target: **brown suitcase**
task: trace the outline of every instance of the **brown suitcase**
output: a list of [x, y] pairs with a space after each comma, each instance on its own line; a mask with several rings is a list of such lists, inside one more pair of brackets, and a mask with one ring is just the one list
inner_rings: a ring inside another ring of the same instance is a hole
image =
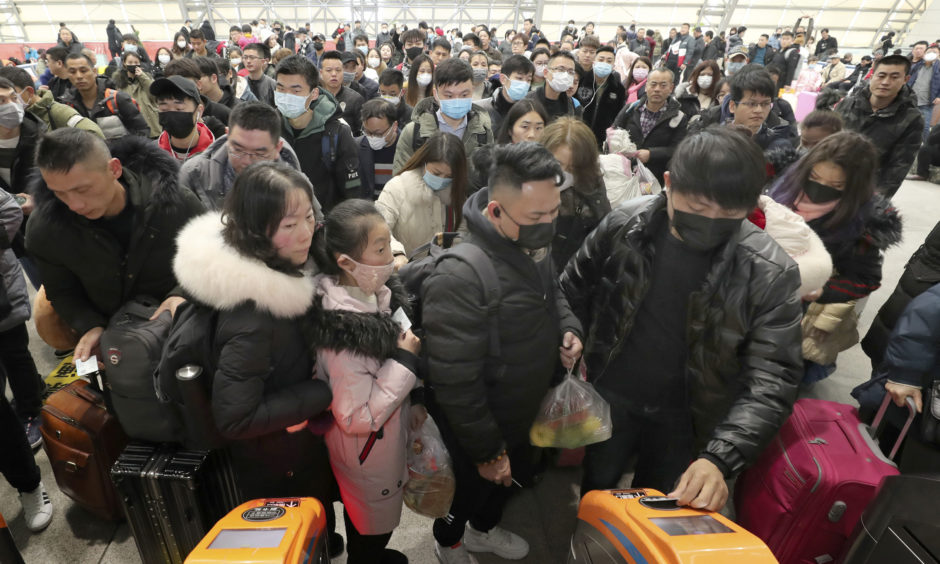
[[80, 379], [51, 395], [42, 409], [42, 424], [43, 446], [51, 463], [57, 484], [60, 490], [89, 511], [105, 519], [118, 520], [124, 517], [118, 494], [110, 478], [110, 469], [126, 445], [128, 440], [116, 419], [106, 409], [103, 396], [89, 386], [88, 382]]

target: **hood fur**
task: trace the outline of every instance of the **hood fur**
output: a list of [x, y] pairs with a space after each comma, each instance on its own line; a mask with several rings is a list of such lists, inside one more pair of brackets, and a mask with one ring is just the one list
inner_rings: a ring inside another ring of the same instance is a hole
[[869, 242], [880, 249], [884, 250], [901, 242], [902, 238], [902, 220], [897, 208], [893, 206], [892, 202], [880, 195], [876, 194], [871, 203], [871, 210], [865, 220], [865, 231], [864, 235]]
[[760, 196], [758, 207], [764, 212], [766, 219], [765, 231], [777, 242], [798, 265], [801, 279], [800, 296], [804, 296], [823, 287], [832, 274], [832, 260], [822, 241], [800, 216], [785, 206], [779, 204], [767, 195]]
[[185, 292], [196, 300], [218, 310], [230, 310], [247, 302], [253, 302], [258, 309], [268, 312], [277, 318], [291, 318], [301, 316], [313, 303], [314, 287], [312, 279], [306, 276], [299, 277], [279, 272], [265, 265], [262, 261], [244, 256], [225, 242], [222, 235], [221, 213], [211, 212], [194, 219], [181, 231], [177, 239], [178, 250], [173, 263], [175, 276]]

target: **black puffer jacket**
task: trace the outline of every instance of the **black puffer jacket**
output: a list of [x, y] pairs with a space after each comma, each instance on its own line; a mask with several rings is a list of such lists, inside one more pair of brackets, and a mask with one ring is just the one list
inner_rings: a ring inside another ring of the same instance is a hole
[[938, 222], [919, 249], [911, 257], [894, 291], [879, 311], [862, 342], [863, 351], [871, 358], [873, 367], [877, 368], [882, 363], [891, 333], [901, 315], [911, 300], [940, 282], [940, 222]]
[[427, 335], [425, 343], [429, 365], [429, 382], [433, 389], [437, 408], [444, 416], [439, 422], [446, 426], [470, 459], [480, 462], [491, 460], [505, 449], [527, 444], [530, 429], [542, 400], [559, 366], [558, 348], [563, 334], [569, 331], [581, 336], [581, 328], [560, 291], [550, 258], [535, 262], [513, 243], [499, 234], [482, 212], [489, 199], [487, 190], [480, 190], [468, 199], [463, 211], [470, 233], [469, 244], [477, 244], [490, 256], [499, 279], [501, 299], [498, 310], [501, 359], [488, 358], [488, 321], [481, 284], [471, 267], [458, 260], [444, 260], [426, 280], [422, 288], [423, 327]]
[[878, 190], [890, 198], [899, 188], [910, 169], [921, 143], [924, 127], [923, 117], [916, 105], [916, 97], [908, 86], [904, 86], [894, 101], [885, 108], [873, 113], [870, 101], [871, 89], [867, 86], [841, 101], [836, 108], [843, 120], [845, 129], [861, 133], [868, 137], [878, 148], [880, 155], [880, 161], [877, 182]]
[[600, 148], [606, 140], [606, 131], [612, 125], [617, 114], [624, 105], [626, 94], [620, 75], [616, 71], [612, 71], [603, 85], [597, 87], [596, 78], [593, 72], [587, 74], [590, 78], [590, 82], [582, 82], [579, 88], [579, 92], [587, 85], [591, 93], [580, 99], [582, 103], [583, 121], [591, 128]]
[[681, 111], [678, 101], [671, 97], [667, 101], [665, 109], [648, 135], [643, 136], [640, 118], [641, 109], [646, 102], [645, 96], [635, 103], [623, 108], [612, 123], [615, 128], [627, 130], [632, 141], [636, 144], [637, 148], [649, 150], [650, 156], [646, 166], [657, 178], [662, 186], [664, 183], [664, 174], [676, 148], [686, 136], [690, 117]]
[[56, 197], [39, 174], [30, 189], [37, 205], [27, 224], [26, 249], [39, 268], [46, 294], [56, 311], [71, 328], [82, 334], [95, 327], [104, 327], [121, 305], [135, 296], [146, 295], [162, 300], [176, 290], [176, 281], [171, 267], [177, 233], [189, 220], [205, 210], [194, 193], [179, 188], [177, 181], [179, 169], [175, 159], [154, 142], [141, 137], [129, 136], [110, 142], [111, 155], [123, 164], [121, 180], [134, 211], [133, 227], [126, 255], [122, 252], [121, 245], [109, 231], [72, 211]]
[[551, 249], [553, 262], [557, 273], [563, 272], [568, 261], [581, 246], [588, 234], [595, 229], [600, 222], [611, 210], [603, 178], [598, 178], [598, 185], [584, 189], [574, 185], [561, 193], [561, 206], [556, 226], [556, 230]]
[[[790, 413], [802, 375], [799, 285], [798, 267], [768, 235], [745, 220], [736, 236], [720, 251], [702, 290], [690, 296], [689, 310], [687, 379], [696, 443], [702, 455], [722, 463], [729, 477], [754, 461]], [[588, 331], [584, 357], [594, 378], [604, 378], [609, 362], [619, 354], [648, 287], [653, 249], [652, 238], [660, 222], [668, 221], [665, 194], [636, 199], [613, 210], [587, 239], [561, 276], [561, 284], [574, 312]]]

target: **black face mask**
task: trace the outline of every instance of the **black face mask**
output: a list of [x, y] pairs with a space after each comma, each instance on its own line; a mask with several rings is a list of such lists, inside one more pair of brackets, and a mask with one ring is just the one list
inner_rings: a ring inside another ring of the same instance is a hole
[[413, 47], [406, 49], [406, 54], [409, 60], [412, 61], [423, 53], [423, 47]]
[[843, 192], [827, 185], [810, 180], [807, 180], [803, 190], [804, 194], [814, 203], [820, 204], [829, 202], [840, 199], [843, 194]]
[[518, 246], [527, 250], [538, 250], [549, 246], [554, 238], [557, 218], [550, 223], [540, 223], [529, 225], [520, 224], [511, 217], [505, 209], [501, 209], [501, 213], [506, 215], [510, 220], [518, 226], [519, 230], [519, 237], [513, 242]]
[[320, 51], [323, 50], [323, 43], [319, 41], [313, 41], [313, 46], [316, 51]]
[[139, 65], [126, 65], [125, 68], [131, 77], [134, 77], [136, 70], [141, 66]]
[[726, 243], [739, 229], [744, 218], [737, 219], [733, 218], [711, 218], [674, 209], [674, 214], [672, 224], [682, 239], [682, 243], [693, 250], [702, 252], [711, 251]]
[[179, 139], [183, 139], [190, 135], [195, 127], [193, 119], [193, 113], [184, 111], [167, 111], [159, 113], [159, 124], [170, 136]]

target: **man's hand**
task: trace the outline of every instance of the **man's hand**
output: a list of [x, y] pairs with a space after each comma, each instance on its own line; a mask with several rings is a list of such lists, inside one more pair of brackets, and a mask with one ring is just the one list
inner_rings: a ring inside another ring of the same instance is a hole
[[936, 98], [933, 102], [933, 105], [937, 105], [940, 104], [940, 98]]
[[567, 369], [572, 368], [581, 355], [583, 350], [583, 346], [579, 338], [571, 332], [566, 332], [563, 337], [562, 345], [560, 348], [560, 356], [562, 365]]
[[410, 418], [409, 427], [412, 432], [418, 431], [422, 426], [428, 417], [427, 409], [422, 405], [412, 405], [410, 409]]
[[906, 398], [910, 397], [913, 398], [917, 412], [921, 414], [923, 407], [923, 401], [921, 387], [912, 386], [888, 381], [885, 384], [886, 391], [891, 396], [894, 403], [900, 407], [905, 407]]
[[94, 327], [83, 335], [76, 346], [73, 353], [74, 358], [84, 361], [88, 360], [90, 356], [97, 354], [100, 337], [104, 330], [104, 327]]
[[728, 497], [728, 489], [722, 473], [716, 465], [707, 459], [701, 458], [691, 464], [680, 478], [679, 486], [667, 496], [677, 498], [677, 504], [681, 506], [690, 506], [696, 509], [703, 509], [709, 511], [718, 511], [724, 507]]
[[644, 163], [648, 163], [650, 156], [650, 151], [646, 149], [642, 149], [637, 151], [636, 156], [637, 159]]
[[166, 299], [158, 308], [150, 319], [152, 321], [157, 319], [163, 312], [168, 311], [171, 313], [171, 317], [175, 316], [175, 312], [180, 305], [186, 301], [183, 297], [171, 296]]
[[33, 212], [35, 203], [33, 198], [30, 194], [24, 193], [20, 193], [15, 195], [21, 197], [26, 200], [21, 206], [22, 211], [24, 216], [28, 216]]
[[399, 254], [394, 256], [394, 269], [396, 273], [398, 270], [409, 262], [407, 256], [403, 254]]
[[510, 487], [512, 483], [511, 467], [508, 455], [504, 455], [501, 459], [492, 463], [478, 465], [478, 471], [480, 475], [484, 480], [502, 485], [506, 487]]

